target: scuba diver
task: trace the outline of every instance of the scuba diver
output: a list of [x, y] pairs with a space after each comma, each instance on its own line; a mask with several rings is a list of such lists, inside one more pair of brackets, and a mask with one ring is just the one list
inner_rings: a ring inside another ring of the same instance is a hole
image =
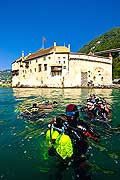
[[88, 120], [93, 121], [100, 120], [105, 121], [109, 121], [108, 119], [110, 116], [111, 115], [110, 110], [107, 105], [105, 101], [99, 100], [99, 101], [95, 103], [90, 100], [87, 100], [87, 106], [83, 107], [79, 110], [81, 110], [82, 113], [83, 111], [83, 115], [85, 115]]
[[100, 138], [100, 135], [93, 130], [88, 124], [79, 119], [79, 112], [77, 106], [74, 104], [68, 104], [66, 108], [66, 115], [63, 114], [53, 119], [49, 125], [49, 129], [46, 134], [46, 139], [49, 146], [48, 155], [52, 156], [56, 155], [60, 161], [61, 162], [59, 166], [59, 172], [55, 175], [59, 178], [56, 179], [62, 179], [62, 174], [66, 168], [70, 166], [73, 168], [75, 175], [76, 180], [78, 179], [85, 180], [89, 180], [92, 178], [91, 177], [88, 173], [88, 167], [87, 161], [90, 156], [88, 153], [89, 144], [88, 146], [87, 138], [89, 138], [95, 141], [95, 142], [99, 142]]
[[80, 110], [83, 114], [84, 115], [86, 120], [93, 121], [95, 121], [98, 117], [99, 119], [99, 114], [100, 116], [99, 112], [100, 110], [98, 106], [96, 106], [96, 104], [90, 101], [88, 101], [87, 104], [87, 106], [81, 108]]
[[97, 100], [95, 94], [90, 94], [90, 97], [86, 100], [93, 103], [96, 103]]
[[42, 118], [47, 118], [48, 116], [48, 114], [46, 113], [43, 112], [45, 111], [41, 111], [36, 103], [33, 103], [32, 106], [27, 109], [26, 109], [18, 115], [18, 119], [19, 118], [30, 121], [35, 121]]
[[53, 109], [57, 107], [58, 105], [57, 101], [50, 102], [48, 101], [43, 101], [43, 102], [39, 104], [40, 103], [36, 104], [38, 103], [33, 103], [31, 107], [29, 107], [23, 111], [21, 112], [20, 113], [17, 117], [25, 120], [34, 121], [41, 119], [47, 118], [49, 114], [50, 113], [51, 113]]
[[38, 104], [39, 109], [42, 109], [40, 110], [45, 109], [51, 109], [52, 110], [58, 106], [58, 105], [57, 101], [50, 102], [49, 99], [47, 102], [46, 100], [44, 101], [40, 104]]
[[102, 101], [98, 101], [97, 105], [100, 110], [101, 114], [101, 116], [102, 116], [104, 120], [108, 120], [108, 117], [110, 117], [111, 113], [109, 108], [105, 100], [100, 100]]

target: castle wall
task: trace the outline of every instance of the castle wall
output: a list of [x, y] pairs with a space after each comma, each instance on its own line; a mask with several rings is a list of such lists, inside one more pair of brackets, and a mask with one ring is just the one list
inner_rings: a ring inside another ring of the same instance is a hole
[[[12, 65], [12, 74], [13, 72], [12, 85], [14, 87], [52, 87], [78, 87], [92, 85], [96, 86], [103, 85], [111, 85], [112, 83], [112, 59], [108, 58], [91, 55], [80, 54], [70, 53], [67, 48], [67, 50], [61, 47], [62, 48], [55, 48], [53, 52], [50, 48], [50, 50], [48, 54], [40, 55], [42, 56], [32, 58], [32, 59], [28, 58], [28, 56], [24, 57], [25, 58], [22, 57], [15, 61]], [[62, 52], [60, 52], [56, 51], [58, 50]], [[66, 50], [65, 52], [63, 51]]]

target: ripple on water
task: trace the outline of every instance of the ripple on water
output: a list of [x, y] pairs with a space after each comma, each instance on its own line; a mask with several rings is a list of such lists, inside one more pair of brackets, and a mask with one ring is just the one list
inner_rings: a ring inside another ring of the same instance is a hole
[[[114, 120], [114, 126], [119, 123], [120, 111], [119, 112], [120, 106], [120, 92], [116, 90], [106, 89], [55, 89], [34, 89], [26, 88], [12, 89], [0, 89], [0, 152], [0, 157], [1, 161], [0, 168], [0, 178], [12, 180], [17, 179], [30, 179], [28, 180], [37, 179], [49, 179], [48, 175], [51, 170], [52, 176], [56, 171], [56, 162], [55, 158], [48, 158], [46, 152], [47, 152], [47, 148], [45, 144], [45, 133], [47, 129], [47, 125], [50, 120], [54, 115], [65, 112], [65, 106], [69, 103], [85, 104], [86, 99], [92, 92], [106, 99], [112, 107], [112, 120]], [[120, 162], [119, 164], [120, 155], [119, 138], [119, 134], [109, 134], [109, 132], [104, 132], [104, 127], [101, 133], [102, 141], [98, 144], [91, 141], [90, 144], [91, 147], [90, 152], [91, 153], [90, 162], [92, 166], [92, 172], [94, 180], [105, 179], [113, 180], [113, 177], [118, 180], [119, 176]], [[33, 102], [41, 102], [44, 100], [49, 100], [51, 101], [56, 100], [59, 102], [59, 106], [50, 113], [49, 117], [40, 121], [32, 123], [25, 121], [21, 119], [17, 119], [17, 115], [20, 111], [19, 112], [19, 107], [25, 106], [29, 107]], [[65, 179], [71, 179], [72, 174], [70, 178], [71, 171], [69, 169], [65, 175]]]

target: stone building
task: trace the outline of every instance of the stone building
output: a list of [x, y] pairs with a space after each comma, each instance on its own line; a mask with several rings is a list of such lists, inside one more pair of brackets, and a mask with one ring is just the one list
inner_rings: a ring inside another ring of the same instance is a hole
[[67, 46], [69, 47], [61, 46], [57, 46], [55, 41], [52, 47], [45, 49], [41, 49], [34, 53], [30, 53], [26, 56], [25, 57], [23, 52], [22, 56], [12, 63], [12, 86], [15, 87], [60, 87], [58, 88], [67, 87], [77, 87], [86, 86], [93, 85], [91, 86], [111, 85], [112, 83], [112, 57], [103, 57], [90, 54], [86, 55], [87, 54], [75, 53], [70, 52], [70, 45]]

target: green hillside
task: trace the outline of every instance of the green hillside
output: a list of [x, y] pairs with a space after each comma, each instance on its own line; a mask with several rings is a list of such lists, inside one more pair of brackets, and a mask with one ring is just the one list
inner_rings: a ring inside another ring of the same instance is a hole
[[12, 78], [11, 69], [6, 69], [8, 70], [4, 70], [0, 71], [0, 81], [11, 81]]
[[[118, 27], [119, 28], [115, 28], [101, 35], [90, 42], [84, 46], [79, 51], [79, 52], [89, 54], [87, 53], [93, 52], [93, 53], [105, 50], [107, 50], [116, 48], [120, 48], [120, 28]], [[118, 53], [112, 53], [113, 59], [113, 79], [116, 78], [120, 78], [120, 58]]]
[[120, 28], [115, 28], [107, 32], [96, 38], [87, 44], [88, 45], [82, 46], [84, 47], [80, 49], [79, 52], [84, 53], [89, 53], [90, 51], [95, 52], [104, 50], [116, 48], [120, 48]]

